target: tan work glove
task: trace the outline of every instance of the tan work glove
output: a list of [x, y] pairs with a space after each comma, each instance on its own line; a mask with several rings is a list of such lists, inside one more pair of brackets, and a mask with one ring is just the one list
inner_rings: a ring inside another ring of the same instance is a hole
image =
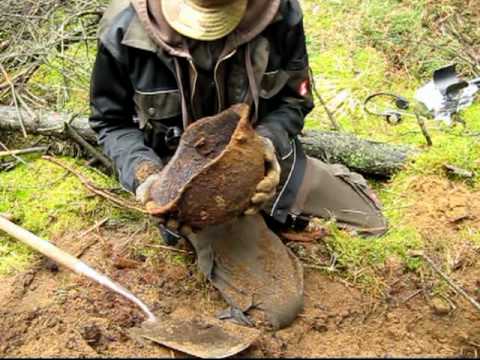
[[264, 155], [266, 167], [266, 174], [264, 178], [257, 186], [255, 195], [251, 198], [251, 207], [245, 211], [244, 215], [253, 215], [259, 212], [265, 204], [275, 196], [277, 188], [280, 182], [281, 168], [277, 158], [275, 149], [273, 143], [268, 139], [262, 136], [261, 138], [264, 144]]
[[153, 184], [158, 177], [162, 169], [162, 166], [151, 161], [146, 160], [137, 165], [134, 175], [137, 183], [140, 184], [137, 188], [135, 193], [137, 201], [144, 205], [146, 205], [151, 199], [150, 189]]
[[[143, 180], [136, 190], [136, 200], [145, 206], [151, 201], [152, 201], [151, 192], [152, 187], [156, 181], [160, 178], [160, 174], [161, 168], [158, 168], [155, 170]], [[174, 232], [182, 234], [191, 232], [190, 228], [185, 226], [181, 226], [178, 220], [173, 218], [168, 218], [161, 216], [154, 216], [155, 221], [160, 225], [164, 225], [165, 227]]]

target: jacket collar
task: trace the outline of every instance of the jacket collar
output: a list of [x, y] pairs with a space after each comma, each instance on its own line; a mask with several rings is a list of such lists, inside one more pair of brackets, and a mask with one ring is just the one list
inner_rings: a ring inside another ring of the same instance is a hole
[[125, 33], [122, 41], [122, 45], [140, 49], [145, 51], [156, 52], [157, 46], [149, 36], [147, 36], [138, 16], [134, 16]]

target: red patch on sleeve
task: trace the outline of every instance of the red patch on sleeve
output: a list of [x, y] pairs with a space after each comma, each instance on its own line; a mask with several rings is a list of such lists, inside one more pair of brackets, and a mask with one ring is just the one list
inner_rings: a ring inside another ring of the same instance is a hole
[[304, 80], [300, 85], [298, 91], [301, 96], [305, 96], [307, 95], [309, 91], [309, 87], [310, 85], [309, 80]]

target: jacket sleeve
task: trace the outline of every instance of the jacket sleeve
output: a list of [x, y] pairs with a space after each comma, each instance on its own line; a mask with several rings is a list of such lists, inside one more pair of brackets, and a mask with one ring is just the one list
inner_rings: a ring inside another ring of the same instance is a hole
[[91, 108], [90, 125], [97, 134], [98, 143], [102, 146], [105, 154], [112, 159], [122, 185], [126, 190], [134, 192], [139, 185], [135, 175], [137, 168], [145, 162], [149, 162], [161, 168], [161, 160], [152, 149], [145, 145], [143, 133], [133, 121], [134, 111], [133, 94], [134, 90], [130, 82], [126, 64], [118, 62], [100, 41], [99, 48], [93, 70], [91, 83], [90, 104]]
[[289, 26], [285, 36], [284, 59], [282, 59], [282, 70], [288, 74], [288, 80], [282, 89], [273, 99], [267, 101], [274, 102], [267, 107], [272, 110], [266, 114], [257, 124], [257, 133], [268, 138], [272, 141], [279, 155], [284, 156], [291, 151], [290, 139], [300, 134], [303, 128], [306, 115], [314, 108], [309, 73], [309, 68], [305, 37], [302, 18], [300, 18], [294, 26]]

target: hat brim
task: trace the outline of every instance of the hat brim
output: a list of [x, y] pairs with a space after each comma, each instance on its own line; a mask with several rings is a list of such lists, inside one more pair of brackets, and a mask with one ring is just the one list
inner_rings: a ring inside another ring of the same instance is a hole
[[246, 11], [248, 0], [236, 0], [206, 8], [194, 3], [190, 0], [178, 1], [166, 0], [162, 0], [161, 3], [163, 15], [171, 27], [179, 33], [187, 37], [198, 40], [209, 41], [219, 39], [229, 34], [239, 25]]

